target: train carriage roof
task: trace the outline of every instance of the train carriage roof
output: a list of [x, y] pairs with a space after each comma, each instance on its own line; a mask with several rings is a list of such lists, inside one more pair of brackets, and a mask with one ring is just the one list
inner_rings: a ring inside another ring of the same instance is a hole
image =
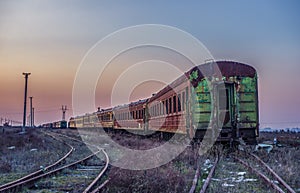
[[158, 98], [168, 92], [182, 83], [187, 81], [192, 73], [192, 72], [197, 71], [198, 75], [194, 82], [198, 82], [202, 80], [203, 78], [216, 76], [218, 69], [223, 77], [239, 76], [242, 77], [255, 77], [256, 73], [256, 71], [252, 66], [245, 64], [233, 61], [214, 61], [216, 62], [212, 62], [199, 65], [186, 72], [181, 76], [158, 92], [155, 96], [151, 97], [152, 98], [148, 101], [150, 102]]

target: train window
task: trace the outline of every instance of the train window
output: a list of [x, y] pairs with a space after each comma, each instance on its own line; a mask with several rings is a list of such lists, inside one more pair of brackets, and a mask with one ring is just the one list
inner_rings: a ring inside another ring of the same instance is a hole
[[158, 105], [159, 111], [158, 112], [160, 117], [161, 113], [161, 103], [160, 101]]
[[152, 115], [154, 118], [155, 114], [155, 105], [153, 105], [152, 108]]
[[165, 101], [166, 110], [166, 114], [169, 114], [169, 110], [168, 99]]
[[177, 104], [176, 106], [177, 100], [176, 101], [176, 96], [177, 95], [173, 96], [173, 112], [176, 113], [177, 112], [176, 108]]
[[141, 110], [142, 116], [141, 118], [143, 119], [144, 117], [144, 109]]
[[158, 110], [157, 114], [159, 117], [161, 113], [160, 104], [160, 103], [157, 104], [157, 108]]
[[170, 96], [169, 101], [169, 112], [171, 115], [172, 111], [172, 98]]
[[185, 111], [185, 92], [183, 92], [182, 95], [182, 101], [181, 99], [182, 106], [182, 110]]
[[178, 102], [178, 112], [182, 111], [181, 110], [181, 94], [178, 94], [178, 98], [177, 96]]
[[187, 104], [188, 104], [189, 94], [188, 87], [186, 87], [186, 97], [184, 102]]
[[154, 118], [155, 114], [155, 105], [153, 105], [152, 108], [152, 115]]

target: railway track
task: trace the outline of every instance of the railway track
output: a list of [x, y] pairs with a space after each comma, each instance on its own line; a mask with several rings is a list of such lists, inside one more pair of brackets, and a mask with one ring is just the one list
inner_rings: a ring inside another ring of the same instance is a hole
[[233, 158], [243, 165], [249, 170], [254, 173], [258, 176], [277, 192], [282, 193], [288, 192], [291, 193], [296, 193], [282, 178], [255, 154], [251, 153], [241, 152], [243, 153], [245, 158], [240, 158], [236, 156]]
[[[96, 177], [88, 186], [83, 192], [84, 193], [92, 192], [93, 193], [99, 192], [109, 181], [109, 179], [106, 180], [102, 183], [96, 187], [97, 184], [103, 176], [108, 169], [109, 165], [109, 160], [110, 162], [108, 155], [104, 150], [103, 148], [100, 148], [102, 152], [105, 156], [106, 162], [105, 160], [105, 165], [98, 175]], [[99, 149], [98, 147], [92, 144], [86, 143], [85, 141], [85, 143], [80, 140], [76, 138], [72, 137], [59, 133], [55, 133], [55, 134], [78, 142], [83, 143], [89, 146]]]
[[[218, 190], [228, 192], [239, 190], [241, 186], [238, 184], [241, 182], [248, 182], [257, 181], [257, 179], [250, 178], [246, 178], [246, 176], [251, 177], [254, 175], [261, 179], [263, 183], [261, 185], [253, 184], [255, 188], [261, 187], [263, 192], [296, 193], [289, 185], [264, 162], [256, 155], [252, 153], [247, 153], [244, 151], [237, 154], [231, 153], [227, 158], [216, 156], [214, 163], [205, 179], [203, 180], [204, 173], [198, 165], [195, 175], [192, 186], [189, 192], [190, 193], [198, 192], [202, 193], [207, 192], [213, 192], [217, 191], [214, 188], [224, 186]], [[215, 185], [214, 184], [212, 189], [208, 187], [211, 181], [217, 181]], [[241, 172], [243, 167], [250, 171], [249, 175], [245, 172]], [[217, 176], [214, 176], [217, 167], [218, 169]], [[219, 164], [220, 159], [227, 159], [222, 161], [222, 164]], [[196, 183], [201, 183], [202, 179], [203, 181], [202, 186]], [[269, 187], [274, 189], [270, 191]], [[250, 191], [249, 190], [241, 190], [242, 191]], [[229, 183], [230, 180], [233, 183]], [[249, 187], [251, 188], [251, 184]]]
[[[219, 161], [219, 156], [216, 156], [214, 163], [214, 164], [210, 170], [210, 171], [202, 186], [200, 191], [198, 192], [202, 193], [206, 192], [206, 191], [211, 180], [215, 171], [217, 165]], [[193, 193], [196, 192], [197, 185], [199, 180], [200, 172], [200, 165], [198, 165], [193, 182], [192, 186], [189, 192], [189, 193]]]
[[[105, 155], [106, 159], [106, 163], [104, 167], [102, 168], [100, 172], [90, 185], [83, 191], [86, 192], [91, 192], [91, 188], [95, 186], [99, 180], [104, 174], [108, 167], [109, 163], [109, 159], [107, 153], [101, 148], [97, 148], [98, 150], [91, 154], [83, 158], [73, 162], [60, 167], [58, 167], [61, 163], [65, 161], [75, 149], [73, 146], [68, 143], [67, 143], [60, 139], [53, 133], [45, 132], [47, 134], [59, 141], [63, 142], [65, 144], [70, 147], [70, 151], [60, 159], [56, 162], [44, 168], [32, 173], [25, 176], [12, 182], [0, 186], [0, 192], [17, 192], [23, 188], [26, 187], [33, 187], [35, 182], [39, 181], [40, 179], [44, 179], [47, 177], [52, 176], [61, 172], [65, 169], [75, 167], [75, 166], [85, 162], [95, 156], [99, 153], [101, 152]], [[72, 140], [76, 140], [80, 141], [81, 140], [75, 139]], [[68, 137], [70, 140], [71, 138], [67, 136], [64, 137]], [[59, 134], [62, 136], [64, 135]]]
[[[222, 152], [222, 146], [215, 146], [214, 148], [209, 151], [206, 155], [200, 156], [198, 155], [197, 159], [197, 167], [194, 178], [193, 180], [191, 190], [190, 188], [189, 193], [193, 193], [198, 192], [204, 193], [208, 187], [209, 184], [214, 174], [216, 168], [219, 162], [221, 156], [220, 156]], [[202, 164], [199, 163], [199, 160], [202, 160]], [[213, 163], [212, 161], [211, 163], [210, 159], [214, 159]], [[198, 151], [195, 152], [198, 154]]]
[[49, 170], [57, 166], [63, 162], [67, 157], [69, 157], [74, 150], [75, 148], [69, 144], [59, 139], [54, 136], [50, 136], [57, 140], [61, 142], [70, 148], [70, 150], [62, 157], [54, 163], [44, 168], [31, 173], [25, 176], [11, 182], [4, 184], [0, 186], [0, 192], [2, 192], [10, 189], [9, 188], [9, 187], [13, 187], [19, 185], [17, 184], [22, 184], [22, 182], [32, 179], [37, 176], [42, 175], [44, 172]]

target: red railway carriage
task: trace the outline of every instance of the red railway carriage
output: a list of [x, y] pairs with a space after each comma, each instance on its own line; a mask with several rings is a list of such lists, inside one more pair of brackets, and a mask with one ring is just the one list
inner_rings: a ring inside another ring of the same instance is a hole
[[190, 90], [189, 87], [189, 83], [184, 76], [182, 76], [171, 84], [167, 86], [160, 91], [148, 100], [150, 101], [147, 104], [147, 108], [149, 115], [149, 123], [147, 129], [151, 130], [167, 132], [176, 133], [186, 134], [186, 130], [188, 123], [186, 120], [186, 113], [189, 109], [187, 108], [188, 102], [188, 98]]
[[115, 117], [114, 127], [120, 129], [129, 129], [140, 130], [144, 130], [145, 126], [145, 113], [146, 103], [148, 99], [143, 99], [145, 100], [139, 100], [139, 101], [124, 105], [115, 107], [113, 110]]

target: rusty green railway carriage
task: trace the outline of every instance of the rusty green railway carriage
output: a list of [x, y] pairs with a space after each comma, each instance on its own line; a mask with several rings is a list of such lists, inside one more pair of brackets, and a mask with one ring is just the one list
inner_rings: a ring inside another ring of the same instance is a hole
[[228, 61], [219, 61], [217, 62], [201, 65], [189, 71], [189, 78], [192, 85], [190, 88], [191, 96], [190, 100], [191, 112], [189, 115], [193, 118], [186, 117], [190, 120], [191, 125], [194, 130], [195, 138], [202, 139], [206, 133], [216, 129], [220, 132], [218, 137], [218, 141], [227, 141], [230, 139], [242, 139], [248, 143], [255, 143], [258, 136], [259, 123], [258, 104], [257, 79], [257, 73], [255, 69], [248, 65], [236, 62]]

